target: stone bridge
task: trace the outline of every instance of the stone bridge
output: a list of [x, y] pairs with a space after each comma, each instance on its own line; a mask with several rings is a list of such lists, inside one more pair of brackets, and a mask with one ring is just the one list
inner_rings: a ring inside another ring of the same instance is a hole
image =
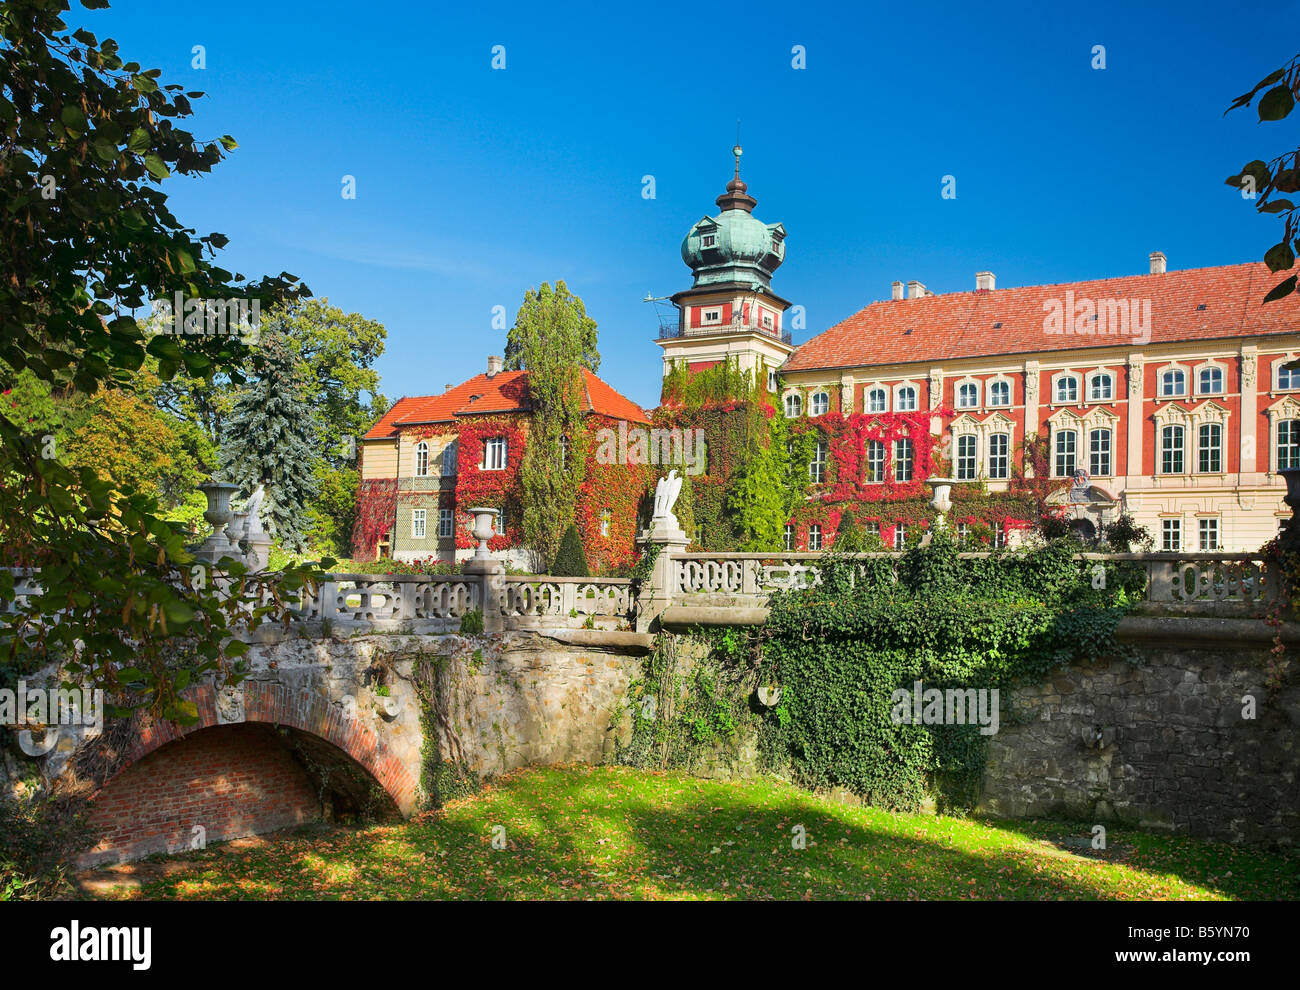
[[[66, 729], [41, 771], [49, 778], [92, 751], [110, 767], [94, 800], [93, 824], [102, 838], [82, 863], [114, 861], [323, 820], [410, 815], [447, 791], [452, 766], [483, 777], [529, 764], [605, 760], [628, 725], [615, 718], [658, 632], [707, 625], [761, 623], [771, 591], [818, 584], [824, 554], [685, 553], [673, 546], [661, 551], [649, 580], [507, 575], [496, 561], [478, 561], [458, 575], [331, 575], [301, 599], [289, 626], [262, 626], [248, 634], [248, 675], [236, 686], [199, 683], [186, 693], [198, 711], [197, 723], [184, 727], [139, 715], [94, 737]], [[1087, 559], [1134, 562], [1147, 569], [1148, 587], [1143, 611], [1124, 618], [1123, 636], [1166, 643], [1268, 643], [1273, 633], [1258, 617], [1278, 593], [1258, 556], [1237, 554], [1081, 555]], [[1009, 792], [992, 788], [1020, 814], [1036, 810]], [[897, 560], [901, 554], [857, 555]], [[1286, 638], [1300, 640], [1287, 622]]]

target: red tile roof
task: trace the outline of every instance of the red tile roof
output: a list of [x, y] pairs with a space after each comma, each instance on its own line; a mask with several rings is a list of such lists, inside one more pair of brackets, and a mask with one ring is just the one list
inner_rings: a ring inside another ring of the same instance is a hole
[[[365, 440], [388, 439], [395, 437], [401, 428], [417, 425], [454, 422], [458, 417], [524, 412], [529, 408], [526, 371], [502, 371], [491, 377], [482, 373], [438, 395], [400, 398], [365, 436]], [[590, 371], [583, 369], [584, 379], [583, 410], [587, 412], [635, 422], [648, 423], [648, 416], [642, 408], [618, 392]]]
[[1260, 301], [1284, 276], [1259, 262], [1062, 284], [940, 294], [913, 299], [878, 301], [801, 345], [783, 367], [787, 371], [864, 366], [1073, 349], [1112, 345], [1137, 347], [1145, 343], [1129, 335], [1054, 335], [1045, 332], [1046, 302], [1054, 298], [1066, 302], [1066, 291], [1072, 291], [1075, 300], [1137, 299], [1151, 301], [1150, 344], [1300, 332], [1300, 296], [1294, 295], [1265, 305]]

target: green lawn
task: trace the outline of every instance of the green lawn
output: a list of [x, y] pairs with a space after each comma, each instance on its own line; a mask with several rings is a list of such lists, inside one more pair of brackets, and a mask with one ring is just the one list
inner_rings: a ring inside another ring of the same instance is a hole
[[[517, 898], [724, 899], [1300, 899], [1300, 859], [1189, 839], [1111, 828], [1105, 851], [1091, 850], [1089, 827], [1051, 823], [997, 823], [919, 815], [899, 815], [831, 803], [778, 781], [712, 782], [677, 773], [656, 773], [613, 767], [567, 766], [524, 770], [499, 779], [478, 795], [408, 822], [357, 830], [324, 830], [252, 842], [248, 848], [218, 847], [180, 857], [117, 868], [97, 878], [122, 877], [130, 886], [93, 886], [98, 896], [172, 899], [498, 899]], [[796, 825], [806, 829], [806, 848], [792, 848]]]

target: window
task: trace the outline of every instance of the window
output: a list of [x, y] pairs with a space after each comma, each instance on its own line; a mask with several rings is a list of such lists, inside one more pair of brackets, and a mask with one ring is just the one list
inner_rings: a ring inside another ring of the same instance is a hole
[[1112, 430], [1101, 428], [1089, 431], [1089, 474], [1094, 477], [1106, 477], [1111, 475]]
[[612, 512], [608, 508], [601, 511], [599, 518], [600, 530], [600, 535], [606, 538], [610, 536], [612, 523]]
[[1181, 550], [1181, 519], [1163, 519], [1161, 524], [1162, 538], [1162, 551], [1169, 552]]
[[956, 474], [957, 480], [974, 480], [977, 475], [977, 445], [976, 436], [969, 434], [957, 437]]
[[868, 537], [873, 537], [878, 540], [880, 539], [880, 523], [877, 521], [872, 521], [864, 523], [864, 531]]
[[710, 248], [715, 246], [716, 242], [716, 234], [705, 234], [701, 236], [701, 246], [704, 248]]
[[1283, 366], [1287, 363], [1285, 359], [1278, 361], [1278, 389], [1295, 389], [1300, 388], [1300, 367], [1290, 368]]
[[906, 543], [906, 526], [900, 523], [895, 527], [894, 532], [893, 545], [895, 550], [904, 550]]
[[989, 397], [988, 404], [994, 407], [1011, 405], [1011, 382], [1000, 380], [991, 382], [989, 386]]
[[1111, 401], [1114, 396], [1113, 377], [1108, 373], [1099, 373], [1092, 376], [1089, 381], [1089, 400], [1094, 401]]
[[866, 412], [871, 413], [882, 413], [887, 411], [887, 391], [883, 388], [874, 388], [867, 391]]
[[706, 308], [702, 310], [701, 323], [706, 325], [711, 324], [717, 324], [721, 322], [721, 308]]
[[963, 383], [958, 386], [956, 400], [957, 408], [977, 408], [979, 388], [976, 383]]
[[453, 530], [454, 518], [452, 509], [443, 508], [439, 510], [439, 521], [438, 536], [441, 538], [449, 538], [454, 535]]
[[1280, 420], [1277, 425], [1277, 464], [1278, 470], [1300, 467], [1300, 420]]
[[829, 393], [822, 391], [815, 393], [811, 396], [809, 414], [813, 417], [823, 415], [829, 411], [830, 400]]
[[822, 548], [822, 536], [821, 527], [816, 524], [809, 525], [808, 536], [808, 547], [809, 551], [820, 551]]
[[802, 398], [796, 393], [791, 393], [785, 397], [785, 413], [788, 418], [796, 418], [800, 416], [802, 411]]
[[773, 254], [779, 254], [780, 242], [775, 236], [771, 241], [771, 250]]
[[996, 433], [989, 436], [989, 478], [993, 480], [1002, 480], [1009, 478], [1009, 434], [1003, 433]]
[[1164, 426], [1161, 432], [1161, 473], [1168, 474], [1180, 474], [1184, 472], [1184, 427], [1176, 425]]
[[1079, 381], [1076, 375], [1064, 375], [1057, 379], [1055, 387], [1055, 402], [1060, 403], [1077, 403], [1079, 396]]
[[769, 313], [763, 312], [761, 315], [761, 324], [762, 328], [770, 331], [774, 329], [775, 324], [773, 315]]
[[957, 524], [957, 536], [959, 542], [964, 542], [969, 539], [970, 533], [970, 524], [967, 522], [962, 522]]
[[769, 369], [767, 373], [767, 389], [769, 392], [773, 392], [777, 391], [777, 375], [775, 371]]
[[993, 544], [995, 548], [1001, 548], [1006, 546], [1007, 542], [1006, 528], [1004, 522], [995, 522], [993, 525]]
[[487, 440], [484, 445], [484, 461], [481, 469], [488, 470], [504, 470], [507, 463], [507, 441], [505, 437], [495, 437]]
[[415, 476], [420, 477], [427, 476], [429, 464], [429, 448], [427, 442], [423, 441], [416, 445], [415, 456]]
[[826, 440], [820, 439], [815, 442], [813, 456], [809, 466], [809, 474], [812, 482], [819, 484], [825, 480], [825, 473], [828, 445]]
[[1215, 518], [1200, 518], [1199, 523], [1199, 550], [1204, 551], [1216, 551], [1220, 549], [1219, 538], [1219, 520]]
[[866, 483], [883, 483], [884, 479], [885, 446], [883, 442], [875, 440], [869, 440], [867, 444], [866, 457], [867, 470], [865, 479]]
[[442, 474], [445, 478], [457, 475], [457, 460], [458, 442], [453, 440], [444, 447], [442, 455]]
[[498, 511], [494, 521], [494, 532], [499, 536], [504, 536], [507, 532], [508, 525], [506, 508], [503, 505]]
[[909, 482], [913, 479], [914, 459], [914, 442], [908, 438], [902, 438], [894, 441], [894, 477], [896, 482]]
[[426, 534], [426, 509], [414, 509], [412, 512], [412, 532], [411, 534], [413, 539], [424, 539]]
[[1171, 369], [1162, 373], [1160, 381], [1160, 393], [1161, 397], [1180, 396], [1186, 393], [1186, 375], [1181, 369]]
[[1203, 473], [1222, 473], [1222, 424], [1203, 424], [1199, 427], [1198, 436], [1198, 472]]
[[790, 524], [785, 524], [783, 532], [783, 546], [785, 550], [789, 551], [793, 549], [794, 539], [794, 527]]
[[1224, 390], [1224, 374], [1222, 369], [1215, 367], [1206, 367], [1199, 370], [1198, 378], [1198, 393], [1203, 394], [1221, 394]]
[[917, 407], [917, 392], [915, 388], [911, 386], [905, 386], [898, 389], [895, 408], [897, 412], [916, 411]]
[[1055, 443], [1055, 476], [1060, 477], [1071, 477], [1076, 470], [1077, 440], [1077, 433], [1071, 430], [1057, 431]]

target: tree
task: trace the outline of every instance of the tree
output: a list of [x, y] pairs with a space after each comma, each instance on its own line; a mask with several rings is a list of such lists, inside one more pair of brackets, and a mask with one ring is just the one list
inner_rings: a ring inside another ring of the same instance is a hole
[[259, 483], [266, 486], [261, 516], [283, 548], [298, 554], [306, 550], [307, 504], [319, 492], [316, 468], [319, 429], [312, 406], [306, 401], [301, 374], [285, 339], [277, 335], [262, 335], [261, 342], [264, 352], [259, 361], [261, 368], [258, 378], [238, 399], [231, 414], [229, 439], [221, 451], [222, 473], [250, 495]]
[[861, 552], [865, 550], [865, 532], [858, 524], [851, 510], [847, 508], [841, 515], [834, 542], [834, 550], [844, 552]]
[[585, 577], [589, 576], [589, 569], [576, 525], [570, 524], [565, 531], [552, 567], [550, 573], [556, 576]]
[[[1263, 259], [1273, 273], [1293, 269], [1300, 246], [1300, 217], [1292, 200], [1280, 197], [1272, 198], [1274, 193], [1300, 193], [1300, 150], [1286, 152], [1268, 162], [1257, 160], [1247, 163], [1239, 173], [1226, 179], [1226, 184], [1237, 188], [1245, 199], [1256, 200], [1257, 212], [1267, 214], [1285, 214], [1282, 239], [1265, 252]], [[1260, 122], [1282, 120], [1290, 114], [1300, 93], [1300, 54], [1286, 65], [1276, 70], [1257, 83], [1253, 89], [1237, 98], [1225, 113], [1251, 105], [1261, 90], [1266, 90], [1259, 99], [1257, 109]], [[1274, 287], [1263, 299], [1267, 302], [1286, 297], [1295, 291], [1299, 275], [1291, 275]]]
[[554, 558], [566, 526], [573, 524], [578, 491], [585, 477], [587, 439], [583, 421], [584, 383], [582, 369], [588, 346], [588, 323], [594, 335], [594, 323], [587, 318], [581, 300], [569, 293], [563, 282], [557, 282], [554, 291], [547, 283], [527, 292], [517, 315], [513, 335], [519, 355], [527, 369], [530, 415], [528, 437], [520, 469], [520, 481], [523, 509], [524, 540], [539, 566]]
[[[600, 358], [597, 348], [597, 323], [587, 315], [582, 300], [570, 292], [563, 281], [557, 281], [553, 292], [545, 282], [538, 294], [544, 293], [552, 298], [551, 304], [557, 317], [563, 313], [563, 319], [573, 322], [570, 332], [576, 335], [578, 343], [579, 364], [594, 373], [599, 370]], [[529, 328], [522, 326], [517, 318], [515, 326], [508, 331], [504, 360], [506, 370], [532, 369], [527, 359]]]

